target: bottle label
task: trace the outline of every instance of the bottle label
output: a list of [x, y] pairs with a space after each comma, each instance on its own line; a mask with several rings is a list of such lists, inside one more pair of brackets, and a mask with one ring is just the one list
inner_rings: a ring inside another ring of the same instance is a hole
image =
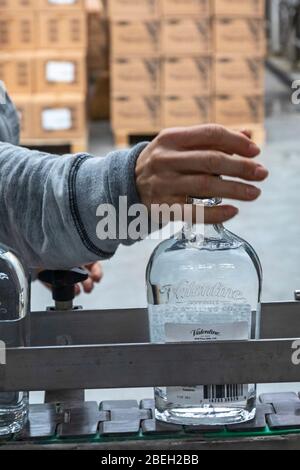
[[194, 324], [175, 324], [169, 323], [165, 324], [165, 332], [166, 342], [183, 342], [206, 341], [215, 341], [219, 340], [223, 341], [234, 340], [249, 340], [249, 327], [248, 322], [235, 322], [233, 323], [222, 323], [213, 325], [211, 324], [200, 324], [202, 323]]
[[189, 387], [167, 387], [167, 398], [169, 403], [172, 403], [176, 406], [184, 406], [184, 407], [215, 403], [215, 404], [224, 403], [246, 401], [248, 397], [248, 385], [238, 384], [233, 385], [213, 385]]
[[242, 291], [228, 286], [222, 282], [210, 283], [201, 283], [194, 281], [183, 280], [177, 284], [170, 284], [153, 286], [154, 300], [152, 303], [160, 305], [165, 304], [186, 304], [186, 302], [199, 302], [203, 301], [228, 302], [232, 304], [236, 303], [245, 304], [247, 301]]
[[[235, 340], [248, 340], [250, 335], [249, 327], [249, 323], [244, 320], [239, 322], [233, 322], [214, 324], [206, 324], [202, 323], [194, 324], [187, 324], [165, 323], [165, 336], [166, 342], [218, 341]], [[235, 384], [233, 385], [207, 385], [191, 387], [167, 387], [167, 395], [168, 401], [180, 406], [195, 406], [207, 403], [222, 403], [246, 400], [248, 393], [248, 385]], [[251, 311], [250, 305], [244, 305], [243, 310], [247, 309], [250, 315]]]

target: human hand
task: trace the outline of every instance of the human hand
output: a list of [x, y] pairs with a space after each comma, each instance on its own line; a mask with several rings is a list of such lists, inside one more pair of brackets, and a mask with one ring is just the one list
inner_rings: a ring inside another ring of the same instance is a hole
[[75, 294], [78, 295], [83, 291], [85, 293], [90, 293], [94, 290], [95, 284], [100, 282], [103, 276], [103, 271], [100, 262], [96, 262], [83, 266], [87, 271], [89, 275], [89, 278], [85, 281], [80, 284], [76, 284], [75, 289]]
[[[166, 204], [170, 206], [176, 203], [185, 204], [187, 196], [203, 198], [214, 197], [245, 201], [253, 201], [259, 197], [261, 190], [254, 185], [233, 179], [222, 180], [221, 176], [241, 179], [250, 182], [259, 182], [267, 179], [268, 173], [266, 168], [253, 159], [259, 155], [260, 150], [252, 140], [249, 131], [238, 132], [229, 130], [224, 127], [216, 125], [204, 125], [185, 128], [177, 128], [164, 130], [146, 147], [137, 160], [136, 169], [136, 184], [142, 202], [150, 209], [152, 204]], [[205, 209], [205, 223], [212, 224], [221, 223], [232, 218], [238, 213], [238, 209], [232, 205], [222, 205]]]
[[[75, 287], [75, 295], [79, 295], [83, 289], [84, 294], [85, 293], [91, 293], [94, 288], [95, 284], [100, 282], [103, 276], [102, 266], [101, 266], [100, 262], [96, 262], [83, 266], [83, 267], [88, 273], [89, 276], [87, 280], [81, 283], [76, 284]], [[43, 283], [47, 288], [51, 290], [52, 289], [50, 285], [46, 283]], [[38, 270], [39, 273], [43, 270]]]

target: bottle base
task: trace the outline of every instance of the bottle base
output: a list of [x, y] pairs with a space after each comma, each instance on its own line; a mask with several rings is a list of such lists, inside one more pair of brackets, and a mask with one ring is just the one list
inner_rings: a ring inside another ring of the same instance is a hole
[[221, 426], [244, 423], [254, 420], [256, 413], [256, 407], [250, 411], [241, 408], [215, 407], [209, 405], [201, 407], [179, 408], [166, 409], [165, 411], [155, 410], [155, 416], [157, 420], [167, 423], [190, 426]]
[[28, 407], [27, 403], [22, 403], [20, 406], [9, 409], [0, 409], [0, 437], [7, 437], [13, 434], [19, 433], [23, 429], [26, 424], [28, 417]]

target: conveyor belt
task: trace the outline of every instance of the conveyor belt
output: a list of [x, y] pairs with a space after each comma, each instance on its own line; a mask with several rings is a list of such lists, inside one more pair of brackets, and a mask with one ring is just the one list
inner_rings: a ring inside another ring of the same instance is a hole
[[25, 430], [21, 434], [13, 436], [9, 441], [3, 439], [0, 445], [25, 442], [38, 445], [81, 443], [87, 442], [92, 444], [115, 442], [158, 440], [178, 440], [182, 441], [192, 439], [198, 436], [206, 439], [230, 440], [234, 438], [282, 436], [292, 434], [300, 434], [300, 398], [294, 393], [282, 393], [278, 394], [264, 394], [260, 396], [256, 419], [249, 423], [240, 424], [223, 427], [187, 426], [180, 426], [169, 424], [165, 424], [155, 421], [153, 411], [154, 402], [150, 399], [142, 400], [139, 405], [137, 401], [104, 401], [98, 406], [96, 402], [78, 402], [67, 405], [59, 404], [53, 404], [31, 405], [29, 422]]

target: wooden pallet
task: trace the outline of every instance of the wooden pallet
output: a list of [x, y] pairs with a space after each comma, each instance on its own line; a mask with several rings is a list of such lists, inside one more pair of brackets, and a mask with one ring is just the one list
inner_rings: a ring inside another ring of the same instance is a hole
[[48, 148], [53, 148], [53, 152], [55, 152], [55, 148], [61, 148], [68, 147], [70, 148], [70, 152], [74, 154], [79, 153], [87, 152], [88, 148], [88, 141], [87, 137], [79, 139], [70, 139], [72, 140], [64, 139], [26, 139], [28, 138], [21, 139], [21, 145], [25, 147], [35, 148], [39, 149]]

